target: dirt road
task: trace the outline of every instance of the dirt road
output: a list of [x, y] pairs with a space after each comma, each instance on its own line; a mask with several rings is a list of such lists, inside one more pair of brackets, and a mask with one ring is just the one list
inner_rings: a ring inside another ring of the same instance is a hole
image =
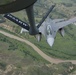
[[49, 56], [44, 53], [36, 46], [27, 40], [25, 39], [20, 38], [14, 35], [8, 33], [0, 30], [0, 33], [6, 36], [17, 40], [25, 43], [32, 47], [36, 52], [46, 60], [50, 62], [50, 63], [54, 63], [57, 64], [63, 62], [73, 62], [71, 63], [76, 64], [76, 60], [66, 60], [56, 59]]

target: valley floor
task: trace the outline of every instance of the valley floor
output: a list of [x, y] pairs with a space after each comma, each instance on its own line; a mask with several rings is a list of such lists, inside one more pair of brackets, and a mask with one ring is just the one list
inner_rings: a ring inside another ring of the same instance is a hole
[[24, 39], [18, 37], [8, 33], [0, 30], [0, 33], [6, 36], [17, 40], [25, 43], [29, 45], [41, 56], [46, 60], [50, 62], [50, 63], [54, 63], [57, 64], [63, 62], [73, 62], [71, 63], [76, 64], [76, 60], [66, 60], [56, 59], [49, 56], [42, 52], [40, 49], [30, 42], [28, 40]]

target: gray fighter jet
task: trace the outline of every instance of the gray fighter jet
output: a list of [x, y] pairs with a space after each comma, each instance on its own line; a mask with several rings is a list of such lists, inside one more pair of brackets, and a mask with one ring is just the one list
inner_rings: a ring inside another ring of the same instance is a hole
[[53, 45], [54, 41], [54, 40], [56, 36], [57, 31], [59, 31], [62, 36], [64, 36], [64, 27], [71, 24], [72, 23], [76, 22], [76, 17], [68, 20], [62, 19], [57, 19], [53, 20], [48, 17], [46, 20], [46, 22], [45, 20], [39, 28], [39, 30], [40, 34], [36, 35], [37, 40], [40, 41], [41, 39], [41, 34], [43, 34], [46, 39], [47, 43], [51, 46]]

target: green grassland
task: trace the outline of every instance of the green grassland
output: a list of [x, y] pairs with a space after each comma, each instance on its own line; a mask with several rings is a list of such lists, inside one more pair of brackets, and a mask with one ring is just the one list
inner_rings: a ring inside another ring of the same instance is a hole
[[[75, 71], [76, 67], [76, 66], [69, 62], [65, 63], [61, 63], [56, 65], [57, 64], [50, 64], [46, 61], [40, 56], [29, 46], [24, 43], [18, 41], [4, 36], [5, 35], [0, 34], [0, 71], [1, 69], [0, 73], [1, 75], [3, 74], [10, 75], [14, 74], [15, 75], [44, 75], [42, 74], [47, 75], [47, 74], [50, 75], [57, 75], [61, 74], [63, 75], [67, 75]], [[7, 66], [11, 65], [10, 66], [12, 67], [9, 67], [10, 71], [9, 72]], [[72, 69], [69, 68], [72, 67]], [[4, 72], [7, 71], [7, 73]]]
[[[76, 69], [75, 65], [74, 65], [71, 63], [61, 63], [57, 65], [53, 64], [47, 64], [49, 63], [45, 60], [38, 54], [29, 46], [26, 44], [13, 39], [11, 39], [7, 37], [3, 36], [5, 35], [0, 34], [0, 70], [7, 70], [6, 69], [7, 65], [12, 64], [16, 67], [16, 69], [12, 69], [11, 71], [6, 74], [6, 75], [10, 75], [14, 74], [15, 75], [57, 75], [61, 74], [62, 75], [67, 75], [72, 72]], [[11, 32], [3, 28], [0, 28], [0, 29], [10, 33], [18, 36], [21, 37], [25, 38], [33, 43], [38, 47], [45, 53], [50, 56], [56, 58], [67, 59], [65, 60], [69, 59], [73, 60], [74, 58], [76, 61], [76, 26], [72, 25], [68, 26], [64, 28], [65, 30], [65, 37], [61, 37], [61, 36], [58, 32], [57, 34], [54, 45], [52, 46], [54, 47], [51, 47], [47, 44], [45, 39], [43, 35], [42, 38], [41, 42], [37, 42], [36, 38], [33, 37], [35, 36], [30, 36], [27, 32], [26, 36], [25, 33], [21, 34], [20, 33], [21, 27], [20, 27], [12, 22], [6, 19], [5, 25], [6, 23], [9, 26], [13, 27], [13, 32]], [[49, 16], [53, 19], [58, 18], [70, 18], [76, 16], [76, 1], [74, 0], [38, 0], [38, 1], [35, 5], [34, 7], [35, 13], [34, 12], [35, 16], [36, 23], [40, 23], [39, 22], [43, 16], [44, 16], [46, 12], [52, 4], [56, 3], [56, 6]], [[26, 16], [25, 10], [21, 10], [23, 11], [12, 13], [12, 14], [18, 17], [22, 20], [28, 23], [27, 14]], [[73, 65], [73, 69], [71, 70], [69, 70], [69, 67], [72, 67]], [[3, 73], [1, 74], [2, 75]], [[1, 71], [0, 72], [1, 73]]]
[[[44, 75], [42, 74], [47, 75], [47, 74], [50, 75], [56, 75], [60, 74], [67, 75], [75, 71], [76, 67], [76, 66], [69, 62], [65, 63], [61, 63], [56, 65], [57, 64], [48, 64], [50, 63], [46, 61], [38, 54], [29, 46], [26, 44], [13, 39], [7, 37], [1, 34], [0, 35], [0, 67], [1, 73], [0, 73], [1, 75], [4, 74], [5, 71], [7, 71], [6, 75], [10, 75], [14, 74], [15, 75], [21, 75], [19, 74], [24, 75]], [[27, 34], [29, 36], [25, 38], [27, 38], [31, 41], [33, 41], [37, 40]], [[37, 42], [32, 42], [35, 43], [39, 48], [38, 44], [41, 45], [41, 49], [45, 48], [44, 47], [44, 45], [42, 45], [36, 41]], [[9, 66], [10, 64], [11, 68], [9, 67], [11, 69], [9, 72], [7, 66]], [[45, 49], [47, 49], [46, 45], [47, 46], [50, 48], [46, 43], [42, 42], [45, 44], [46, 44]], [[71, 70], [70, 67], [73, 67]], [[45, 39], [41, 40], [44, 41], [44, 40]]]
[[[0, 59], [1, 57], [0, 61], [5, 61], [7, 64], [7, 62], [15, 64], [18, 63], [25, 64], [33, 64], [35, 62], [39, 62], [48, 63], [39, 55], [29, 46], [24, 43], [22, 43], [13, 39], [11, 39], [7, 37], [3, 36], [5, 35], [0, 34], [0, 57], [1, 55]], [[3, 58], [3, 59], [2, 60], [2, 58]], [[25, 63], [25, 62], [26, 62], [27, 63]]]

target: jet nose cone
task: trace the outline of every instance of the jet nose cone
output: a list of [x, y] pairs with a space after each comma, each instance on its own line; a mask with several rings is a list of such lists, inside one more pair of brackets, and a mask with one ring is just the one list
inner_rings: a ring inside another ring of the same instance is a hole
[[51, 37], [47, 38], [47, 40], [48, 44], [52, 47], [54, 42], [54, 38], [52, 37]]

